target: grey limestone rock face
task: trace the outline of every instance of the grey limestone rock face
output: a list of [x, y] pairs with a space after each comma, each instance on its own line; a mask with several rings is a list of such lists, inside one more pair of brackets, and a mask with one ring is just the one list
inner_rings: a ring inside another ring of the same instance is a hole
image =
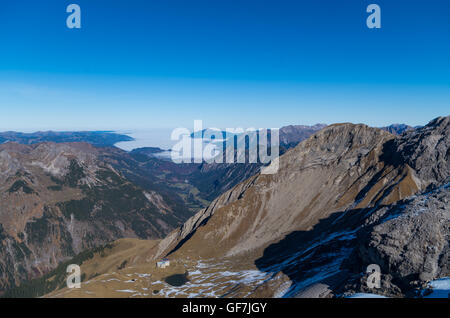
[[379, 213], [373, 215], [367, 226], [367, 232], [362, 235], [358, 248], [359, 258], [368, 264], [378, 264], [381, 268], [382, 273], [390, 276], [397, 285], [403, 289], [408, 289], [411, 283], [417, 281], [425, 282], [440, 277], [450, 276], [449, 259], [450, 221], [450, 188], [446, 185], [427, 193], [409, 198], [387, 208], [380, 209]]
[[445, 117], [439, 117], [433, 120], [427, 125], [419, 129], [408, 131], [394, 141], [394, 147], [398, 155], [397, 160], [404, 162], [414, 169], [420, 180], [422, 180], [424, 188], [430, 185], [438, 185], [443, 183], [450, 175], [450, 116]]

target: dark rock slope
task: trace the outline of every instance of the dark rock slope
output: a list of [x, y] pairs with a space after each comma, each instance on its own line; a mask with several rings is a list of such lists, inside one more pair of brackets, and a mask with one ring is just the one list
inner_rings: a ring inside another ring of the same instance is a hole
[[[409, 198], [391, 206], [378, 209], [366, 220], [366, 224], [360, 232], [356, 253], [357, 258], [362, 265], [377, 264], [381, 267], [384, 281], [388, 281], [398, 286], [399, 289], [412, 296], [411, 292], [417, 287], [421, 287], [422, 283], [439, 277], [446, 277], [450, 275], [449, 253], [450, 227], [450, 194], [449, 183], [430, 192]], [[380, 292], [392, 296], [392, 290], [384, 289]], [[360, 290], [369, 291], [365, 285], [361, 283]]]

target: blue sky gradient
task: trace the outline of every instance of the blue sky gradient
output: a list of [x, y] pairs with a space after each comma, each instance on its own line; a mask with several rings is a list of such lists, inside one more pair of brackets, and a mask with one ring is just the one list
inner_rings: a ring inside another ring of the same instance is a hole
[[[450, 115], [450, 1], [446, 0], [339, 0], [129, 0], [125, 1], [87, 0], [56, 1], [52, 0], [1, 0], [0, 10], [0, 130], [101, 130], [191, 127], [194, 119], [202, 119], [207, 127], [279, 127], [284, 125], [344, 122], [361, 122], [376, 126], [397, 122], [420, 126], [438, 115]], [[66, 6], [71, 3], [78, 3], [82, 10], [82, 30], [71, 30], [66, 27]], [[375, 2], [381, 6], [382, 29], [366, 28], [366, 6]]]

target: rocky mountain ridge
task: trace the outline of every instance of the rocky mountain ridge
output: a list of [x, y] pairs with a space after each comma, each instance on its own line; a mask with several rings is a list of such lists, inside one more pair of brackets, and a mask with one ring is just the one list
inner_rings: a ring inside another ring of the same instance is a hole
[[[84, 292], [101, 297], [110, 295], [108, 276], [114, 275], [114, 296], [128, 290], [138, 297], [188, 297], [209, 295], [215, 297], [340, 297], [359, 292], [371, 292], [391, 297], [418, 296], [429, 280], [448, 275], [448, 244], [449, 226], [448, 189], [449, 125], [450, 117], [439, 117], [425, 126], [396, 136], [384, 130], [359, 124], [335, 124], [320, 130], [280, 157], [278, 174], [270, 175], [254, 174], [219, 196], [163, 239], [152, 243], [144, 255], [136, 251], [127, 253], [126, 266], [114, 273], [106, 272], [90, 280]], [[187, 271], [190, 283], [177, 287], [164, 283], [164, 272], [154, 269], [154, 261], [167, 256], [175, 266], [166, 273], [177, 274], [179, 270]], [[366, 268], [373, 263], [381, 267], [381, 288], [376, 290], [368, 289]], [[111, 163], [113, 168], [129, 166], [129, 173], [139, 175], [138, 171], [131, 169], [134, 161], [118, 164], [124, 157], [103, 153], [101, 161]], [[51, 295], [69, 297], [80, 294], [64, 289]], [[21, 183], [11, 188], [24, 192], [31, 192]], [[149, 202], [160, 202], [156, 197]], [[149, 293], [153, 285], [157, 289]]]
[[[341, 272], [346, 260], [353, 257], [355, 239], [365, 221], [365, 217], [414, 195], [429, 191], [448, 182], [449, 130], [450, 117], [442, 117], [432, 121], [426, 126], [397, 137], [382, 130], [361, 125], [345, 124], [332, 125], [315, 134], [280, 158], [280, 171], [273, 176], [257, 175], [238, 185], [212, 202], [210, 206], [193, 216], [178, 230], [172, 233], [160, 243], [156, 258], [166, 255], [177, 258], [196, 257], [203, 259], [237, 257], [241, 255], [256, 255], [255, 265], [262, 271], [288, 275], [292, 285], [285, 295], [292, 296], [299, 295], [308, 286], [304, 283], [333, 277]], [[440, 240], [439, 260], [449, 253], [444, 241], [448, 232], [448, 226], [443, 228], [446, 234], [425, 238], [431, 240]], [[437, 265], [435, 256], [433, 265], [426, 265], [440, 270], [432, 270], [428, 278], [448, 272], [448, 266], [441, 262]], [[447, 191], [441, 197], [444, 220], [442, 216], [437, 220], [442, 223], [448, 216]], [[381, 269], [398, 278], [402, 273], [380, 261]], [[398, 287], [397, 293], [391, 291], [391, 295], [407, 294], [411, 286], [391, 284]], [[409, 238], [411, 229], [403, 227], [398, 234]], [[312, 274], [321, 268], [328, 268], [319, 278]], [[415, 272], [408, 281], [419, 280], [420, 273]], [[419, 262], [425, 262], [423, 253], [418, 253]], [[397, 246], [390, 253], [402, 253]], [[300, 244], [294, 242], [307, 242], [311, 246]], [[423, 222], [438, 219], [426, 218]], [[304, 257], [312, 259], [305, 263]]]

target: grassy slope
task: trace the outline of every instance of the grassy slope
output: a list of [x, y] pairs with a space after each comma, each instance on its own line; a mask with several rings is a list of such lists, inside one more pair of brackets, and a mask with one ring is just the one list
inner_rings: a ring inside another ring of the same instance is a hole
[[76, 256], [72, 259], [61, 264], [54, 270], [42, 277], [25, 282], [18, 287], [6, 291], [3, 297], [10, 298], [23, 297], [27, 298], [32, 297], [39, 297], [66, 287], [66, 279], [68, 275], [66, 272], [67, 266], [71, 264], [76, 264], [81, 267], [82, 283], [100, 275], [122, 269], [131, 264], [147, 263], [147, 255], [152, 255], [151, 250], [160, 241], [154, 240], [122, 239], [112, 243], [96, 248], [84, 251]]

